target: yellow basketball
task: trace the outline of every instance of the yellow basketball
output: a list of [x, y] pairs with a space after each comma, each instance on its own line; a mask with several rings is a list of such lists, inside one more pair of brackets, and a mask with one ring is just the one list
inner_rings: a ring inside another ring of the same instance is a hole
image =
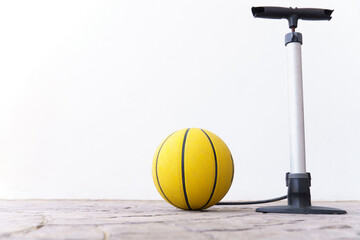
[[153, 179], [156, 187], [161, 196], [168, 202], [178, 208], [189, 210], [197, 210], [207, 208], [217, 203], [225, 196], [229, 189], [233, 180], [234, 168], [233, 160], [230, 151], [224, 142], [216, 135], [209, 131], [196, 128], [190, 128], [177, 131], [166, 138], [157, 149], [153, 159], [152, 172]]

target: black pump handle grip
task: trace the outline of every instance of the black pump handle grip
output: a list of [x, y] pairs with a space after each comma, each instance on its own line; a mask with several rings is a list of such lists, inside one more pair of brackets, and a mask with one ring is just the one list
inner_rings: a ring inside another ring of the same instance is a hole
[[307, 20], [331, 20], [331, 15], [334, 10], [325, 9], [311, 8], [295, 8], [273, 7], [252, 7], [252, 12], [254, 17], [257, 18], [281, 19], [286, 18], [289, 22], [289, 28], [296, 28], [298, 19]]

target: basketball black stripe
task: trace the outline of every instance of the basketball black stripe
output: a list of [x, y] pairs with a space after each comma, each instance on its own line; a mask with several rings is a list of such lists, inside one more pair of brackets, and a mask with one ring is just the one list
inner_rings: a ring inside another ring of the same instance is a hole
[[234, 163], [233, 158], [231, 153], [230, 153], [232, 164], [232, 173], [231, 182], [230, 183], [234, 182], [233, 181], [234, 175]]
[[157, 155], [156, 162], [155, 170], [156, 174], [157, 182], [160, 189], [163, 195], [169, 203], [170, 203], [175, 206], [177, 206], [171, 202], [165, 194], [161, 186], [158, 175], [158, 161], [161, 150], [165, 143], [174, 133], [173, 133], [167, 137], [164, 141], [160, 147], [160, 148]]
[[217, 157], [214, 145], [211, 139], [207, 133], [202, 129], [201, 129], [202, 131], [207, 137], [211, 145], [213, 151], [215, 163], [215, 176], [213, 188], [210, 196], [208, 200], [204, 205], [204, 206], [200, 207], [202, 208], [206, 207], [211, 200], [214, 194], [217, 182], [218, 169], [217, 164]]
[[192, 210], [189, 203], [187, 194], [186, 190], [185, 179], [185, 146], [188, 133], [190, 129], [191, 128], [187, 129], [184, 136], [182, 149], [181, 164], [182, 177], [183, 187], [183, 191], [186, 203], [189, 209]]

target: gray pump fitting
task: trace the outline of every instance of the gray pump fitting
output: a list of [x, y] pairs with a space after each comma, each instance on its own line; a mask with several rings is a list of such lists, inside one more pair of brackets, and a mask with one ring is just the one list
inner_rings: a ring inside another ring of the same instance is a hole
[[299, 42], [301, 44], [303, 43], [302, 38], [302, 34], [299, 32], [291, 32], [285, 35], [285, 47], [288, 43], [293, 42]]

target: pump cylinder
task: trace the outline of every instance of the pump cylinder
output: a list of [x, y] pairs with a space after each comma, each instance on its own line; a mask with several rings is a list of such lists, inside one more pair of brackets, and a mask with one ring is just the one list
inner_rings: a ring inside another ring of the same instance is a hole
[[303, 92], [302, 71], [301, 44], [300, 42], [291, 42], [286, 44], [287, 50], [288, 72], [289, 103], [290, 127], [290, 173], [306, 173], [305, 139], [304, 122]]

